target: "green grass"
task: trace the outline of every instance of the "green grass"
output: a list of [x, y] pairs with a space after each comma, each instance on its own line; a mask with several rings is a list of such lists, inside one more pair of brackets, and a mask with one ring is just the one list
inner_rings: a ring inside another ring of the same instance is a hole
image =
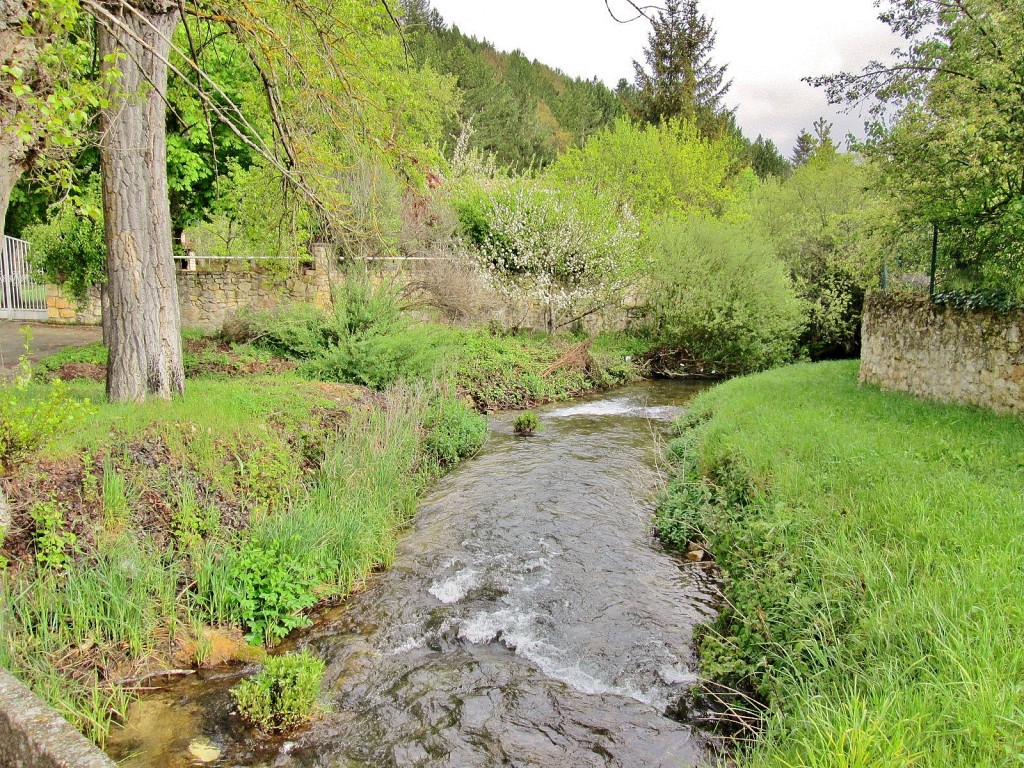
[[298, 362], [300, 373], [310, 379], [354, 383], [381, 390], [400, 381], [444, 379], [484, 409], [528, 407], [536, 403], [566, 399], [591, 390], [636, 380], [641, 370], [639, 359], [651, 345], [643, 340], [623, 334], [603, 334], [594, 340], [590, 358], [561, 359], [581, 339], [532, 333], [507, 334], [483, 329], [467, 329], [415, 321], [403, 313], [403, 299], [392, 286], [375, 286], [356, 278], [337, 286], [332, 310], [324, 311], [308, 305], [287, 306], [243, 315], [232, 330], [233, 337], [250, 341], [252, 345]]
[[[203, 626], [236, 627], [271, 646], [290, 629], [305, 623], [303, 611], [323, 599], [338, 599], [359, 588], [373, 569], [391, 563], [398, 534], [412, 515], [424, 485], [446, 467], [477, 450], [484, 437], [483, 418], [427, 383], [392, 390], [359, 405], [351, 387], [326, 387], [286, 374], [243, 378], [203, 378], [190, 381], [185, 397], [139, 405], [105, 404], [99, 383], [75, 381], [66, 386], [75, 397], [92, 397], [98, 406], [90, 419], [76, 420], [14, 470], [21, 489], [44, 503], [47, 539], [36, 530], [27, 555], [0, 570], [0, 661], [98, 743], [103, 743], [114, 721], [123, 714], [133, 694], [121, 681], [169, 662], [182, 643], [194, 642], [199, 658]], [[30, 387], [25, 397], [46, 397], [50, 384]], [[63, 479], [48, 483], [55, 471]]]
[[754, 691], [769, 706], [764, 731], [739, 764], [747, 766], [965, 766], [1010, 766], [1024, 763], [1024, 454], [1024, 421], [971, 408], [936, 404], [856, 385], [856, 362], [794, 366], [728, 382], [698, 397], [669, 451], [679, 469], [658, 512], [658, 530], [669, 543], [706, 542], [722, 569], [729, 606], [700, 642], [704, 673], [732, 687]]

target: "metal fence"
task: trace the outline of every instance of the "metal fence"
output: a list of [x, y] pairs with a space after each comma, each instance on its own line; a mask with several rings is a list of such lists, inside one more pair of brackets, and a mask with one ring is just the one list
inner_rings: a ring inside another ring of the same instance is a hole
[[30, 264], [29, 259], [30, 244], [26, 241], [4, 235], [0, 260], [0, 283], [3, 291], [0, 297], [0, 318], [11, 320], [46, 320], [48, 316], [46, 296], [46, 286], [43, 279]]

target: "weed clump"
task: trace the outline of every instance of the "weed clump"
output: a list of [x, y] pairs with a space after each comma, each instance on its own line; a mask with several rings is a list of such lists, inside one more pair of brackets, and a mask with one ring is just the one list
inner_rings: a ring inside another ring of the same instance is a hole
[[442, 397], [432, 404], [428, 412], [425, 427], [428, 433], [425, 447], [441, 467], [447, 468], [476, 453], [485, 439], [487, 427], [485, 419], [460, 400], [449, 397]]
[[537, 415], [531, 411], [527, 411], [517, 415], [513, 422], [513, 430], [518, 435], [530, 435], [539, 429], [539, 421]]
[[241, 682], [231, 690], [240, 714], [246, 721], [264, 731], [279, 732], [293, 729], [312, 719], [317, 709], [317, 700], [325, 667], [323, 661], [304, 651], [296, 654], [288, 654], [268, 658], [263, 667], [256, 675]]

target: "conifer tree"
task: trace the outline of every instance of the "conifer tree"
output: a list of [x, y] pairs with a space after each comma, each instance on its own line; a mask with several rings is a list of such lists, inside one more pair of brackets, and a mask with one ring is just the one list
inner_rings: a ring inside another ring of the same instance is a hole
[[798, 167], [806, 162], [815, 155], [822, 152], [833, 154], [837, 152], [837, 148], [831, 136], [833, 125], [822, 117], [813, 123], [814, 134], [802, 129], [798, 137], [792, 156], [792, 164]]
[[651, 124], [675, 117], [694, 120], [704, 134], [718, 134], [726, 127], [728, 114], [721, 101], [732, 84], [724, 79], [727, 66], [718, 66], [710, 60], [716, 37], [711, 21], [700, 12], [697, 0], [667, 0], [664, 10], [651, 20], [652, 29], [644, 55], [646, 66], [634, 60], [636, 97], [632, 106], [635, 119]]

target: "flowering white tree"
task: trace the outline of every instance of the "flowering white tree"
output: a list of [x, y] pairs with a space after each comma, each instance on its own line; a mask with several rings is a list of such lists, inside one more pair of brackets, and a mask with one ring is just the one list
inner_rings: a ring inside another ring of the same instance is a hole
[[520, 180], [482, 199], [478, 220], [471, 233], [478, 265], [490, 283], [507, 298], [537, 300], [544, 308], [549, 331], [557, 330], [559, 314], [589, 305], [588, 312], [606, 304], [628, 286], [639, 270], [639, 223], [629, 210], [618, 210], [605, 199], [586, 193], [543, 188]]

